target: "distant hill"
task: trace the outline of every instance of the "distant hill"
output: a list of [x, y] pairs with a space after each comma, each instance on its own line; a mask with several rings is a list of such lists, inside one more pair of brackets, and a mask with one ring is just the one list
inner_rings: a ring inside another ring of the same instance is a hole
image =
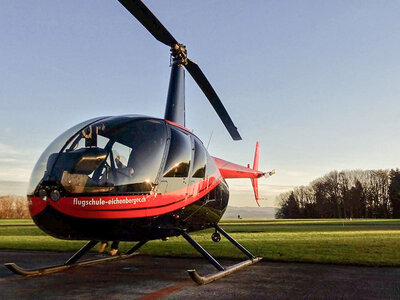
[[26, 196], [28, 186], [28, 182], [8, 181], [0, 181], [0, 196], [9, 195]]
[[246, 219], [274, 219], [277, 208], [273, 207], [234, 207], [228, 206], [228, 207], [224, 215], [223, 214], [223, 219], [237, 219], [239, 214], [241, 218]]

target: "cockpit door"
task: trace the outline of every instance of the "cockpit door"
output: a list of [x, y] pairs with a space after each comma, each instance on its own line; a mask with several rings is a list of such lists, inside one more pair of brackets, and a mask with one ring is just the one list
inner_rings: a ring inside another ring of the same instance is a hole
[[207, 157], [206, 150], [203, 145], [201, 141], [196, 138], [192, 136], [192, 161], [190, 173], [190, 180], [188, 190], [188, 197], [196, 196], [196, 195], [207, 187], [205, 180], [206, 176]]
[[187, 195], [187, 190], [189, 179], [189, 173], [192, 156], [192, 147], [190, 137], [188, 134], [171, 126], [170, 128], [171, 132], [170, 144], [161, 182], [167, 182], [165, 193], [177, 201], [186, 199]]
[[196, 188], [195, 187], [196, 181], [193, 177], [192, 179], [193, 168], [193, 164], [195, 153], [195, 144], [194, 139], [195, 138], [191, 137], [191, 162], [192, 162], [190, 166], [188, 181], [188, 186], [186, 198], [192, 197], [195, 193]]

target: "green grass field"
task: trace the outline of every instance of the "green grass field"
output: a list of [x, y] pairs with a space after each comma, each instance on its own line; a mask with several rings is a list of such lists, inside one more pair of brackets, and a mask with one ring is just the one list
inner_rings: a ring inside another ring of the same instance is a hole
[[[266, 260], [329, 263], [380, 266], [400, 266], [400, 220], [319, 220], [224, 220], [219, 224], [236, 239], [257, 256], [262, 256]], [[67, 251], [73, 251], [80, 247], [85, 242], [75, 241], [64, 241], [53, 238], [40, 231], [30, 220], [0, 220], [0, 249], [13, 249]], [[181, 237], [171, 238], [166, 242], [160, 241], [151, 241], [141, 248], [141, 253], [148, 255], [194, 257], [201, 256]], [[244, 256], [223, 237], [220, 243], [212, 242], [210, 236], [213, 230], [205, 230], [200, 232], [192, 233], [192, 237], [213, 255], [217, 257], [232, 258], [240, 258]], [[120, 250], [128, 249], [133, 243], [122, 242]]]

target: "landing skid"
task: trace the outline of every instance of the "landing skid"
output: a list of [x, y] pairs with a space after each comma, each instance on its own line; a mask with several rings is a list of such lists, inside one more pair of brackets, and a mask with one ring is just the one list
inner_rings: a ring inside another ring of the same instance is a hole
[[236, 247], [248, 257], [248, 260], [239, 263], [231, 266], [227, 268], [222, 267], [218, 261], [213, 257], [184, 231], [181, 233], [184, 238], [201, 254], [219, 271], [217, 273], [205, 276], [200, 276], [196, 270], [188, 270], [188, 272], [193, 281], [200, 285], [207, 284], [224, 277], [236, 272], [250, 265], [254, 264], [258, 262], [263, 258], [259, 257], [256, 257], [234, 239], [218, 225], [215, 226], [216, 231], [220, 233], [224, 236]]
[[198, 284], [200, 285], [204, 285], [212, 282], [229, 275], [238, 271], [243, 268], [256, 263], [262, 259], [261, 257], [255, 257], [257, 258], [247, 260], [231, 266], [227, 268], [223, 271], [220, 271], [214, 274], [206, 276], [200, 276], [196, 270], [189, 270], [187, 271], [192, 279], [194, 281]]
[[34, 269], [25, 269], [20, 267], [14, 263], [6, 263], [5, 266], [11, 271], [16, 274], [24, 276], [36, 276], [59, 272], [74, 268], [98, 264], [100, 263], [131, 258], [132, 257], [139, 254], [136, 251], [148, 241], [142, 241], [138, 243], [128, 251], [124, 254], [116, 256], [87, 260], [79, 262], [78, 261], [81, 257], [96, 245], [99, 241], [90, 241], [86, 244], [65, 262], [64, 264], [45, 267]]
[[35, 276], [48, 274], [52, 273], [61, 272], [69, 269], [97, 264], [109, 261], [119, 260], [126, 259], [138, 254], [140, 254], [136, 252], [129, 255], [122, 255], [97, 259], [88, 260], [68, 265], [63, 264], [46, 267], [35, 269], [25, 269], [20, 267], [14, 263], [6, 263], [5, 266], [11, 271], [16, 274], [26, 276]]
[[[34, 269], [25, 269], [20, 267], [14, 263], [6, 263], [5, 266], [11, 271], [16, 274], [24, 276], [36, 276], [59, 272], [74, 268], [92, 265], [110, 261], [126, 259], [130, 258], [138, 254], [136, 251], [148, 241], [144, 240], [137, 243], [137, 244], [124, 254], [112, 257], [108, 257], [104, 258], [87, 260], [79, 262], [77, 261], [98, 243], [98, 241], [90, 241], [86, 244], [73, 255], [63, 264], [50, 266]], [[221, 228], [217, 225], [215, 225], [215, 229], [224, 236], [236, 247], [248, 257], [248, 260], [239, 263], [226, 268], [222, 267], [220, 263], [195, 241], [191, 238], [189, 234], [184, 231], [179, 232], [187, 241], [215, 267], [218, 271], [217, 273], [205, 276], [200, 276], [196, 270], [188, 270], [188, 272], [193, 281], [200, 285], [204, 285], [234, 273], [248, 266], [256, 263], [262, 259], [261, 257], [256, 257], [240, 244]]]

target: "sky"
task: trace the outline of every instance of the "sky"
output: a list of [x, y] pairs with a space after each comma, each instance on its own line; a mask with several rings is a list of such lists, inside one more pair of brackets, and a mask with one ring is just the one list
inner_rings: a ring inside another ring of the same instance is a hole
[[[260, 181], [260, 196], [266, 199], [261, 206], [272, 206], [276, 195], [295, 186], [304, 185], [332, 170], [355, 169], [384, 169], [400, 167], [400, 96], [400, 1], [256, 1], [222, 0], [218, 1], [146, 0], [146, 4], [179, 42], [187, 46], [189, 58], [197, 62], [216, 90], [243, 138], [240, 142], [232, 140], [205, 97], [190, 76], [186, 73], [186, 126], [207, 144], [212, 134], [209, 150], [211, 155], [244, 165], [252, 163], [256, 141], [260, 142], [260, 171], [276, 170], [276, 175]], [[28, 181], [35, 162], [49, 143], [67, 129], [80, 122], [93, 117], [107, 115], [136, 114], [163, 117], [169, 78], [169, 48], [157, 41], [125, 9], [118, 1], [44, 0], [40, 1], [4, 0], [0, 2], [0, 180]], [[231, 206], [255, 206], [250, 180], [228, 180], [231, 188]]]

